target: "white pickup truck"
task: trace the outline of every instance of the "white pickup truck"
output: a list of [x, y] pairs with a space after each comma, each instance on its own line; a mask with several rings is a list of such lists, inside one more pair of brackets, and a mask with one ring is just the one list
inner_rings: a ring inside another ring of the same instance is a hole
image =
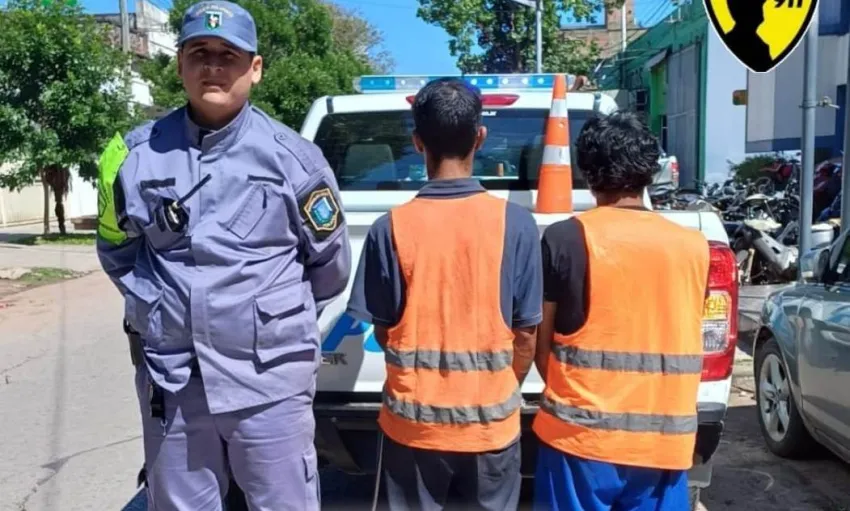
[[[336, 173], [350, 235], [354, 263], [358, 262], [366, 233], [374, 221], [391, 208], [412, 199], [426, 178], [423, 159], [411, 146], [411, 102], [416, 91], [430, 79], [423, 76], [367, 76], [356, 81], [359, 94], [319, 98], [311, 105], [300, 134], [318, 145]], [[344, 471], [357, 474], [375, 474], [377, 466], [377, 418], [385, 376], [384, 357], [370, 326], [344, 314], [351, 282], [345, 293], [326, 308], [319, 319], [323, 338], [323, 364], [319, 373], [315, 405], [317, 450], [322, 461]], [[488, 127], [488, 139], [476, 157], [474, 173], [491, 193], [534, 210], [544, 125], [551, 103], [553, 75], [468, 75], [464, 78], [480, 88], [484, 105], [483, 123]], [[737, 283], [735, 261], [721, 220], [714, 212], [666, 211], [661, 214], [675, 222], [701, 231], [712, 244], [712, 281], [704, 325], [705, 363], [698, 398], [699, 429], [694, 467], [690, 474], [692, 500], [698, 500], [699, 490], [710, 483], [711, 467], [709, 459], [719, 444], [730, 391], [732, 367], [737, 337]], [[537, 440], [529, 430], [544, 383], [533, 369], [523, 386], [523, 475], [533, 475]], [[570, 129], [573, 142], [588, 117], [613, 113], [617, 106], [612, 98], [597, 92], [569, 92], [568, 101]], [[574, 204], [577, 214], [595, 205], [579, 169], [574, 166]], [[540, 230], [571, 215], [535, 214]]]

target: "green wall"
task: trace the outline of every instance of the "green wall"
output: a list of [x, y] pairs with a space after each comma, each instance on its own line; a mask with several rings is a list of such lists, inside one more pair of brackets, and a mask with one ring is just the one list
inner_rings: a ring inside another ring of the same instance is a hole
[[707, 68], [707, 32], [709, 24], [703, 2], [697, 1], [682, 6], [678, 13], [673, 13], [668, 19], [658, 23], [638, 38], [629, 43], [626, 52], [621, 52], [607, 62], [599, 73], [605, 77], [598, 82], [601, 89], [647, 89], [649, 98], [648, 121], [652, 130], [660, 137], [662, 125], [661, 118], [666, 112], [667, 85], [666, 80], [666, 61], [659, 64], [649, 71], [644, 67], [648, 61], [665, 50], [674, 53], [693, 44], [702, 43], [699, 49], [700, 53], [699, 130], [697, 179], [705, 179], [705, 149], [704, 128]]

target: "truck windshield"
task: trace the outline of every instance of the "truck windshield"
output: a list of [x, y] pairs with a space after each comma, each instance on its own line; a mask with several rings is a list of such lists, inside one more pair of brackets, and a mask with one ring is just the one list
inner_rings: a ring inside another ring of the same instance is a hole
[[[379, 112], [336, 113], [325, 116], [318, 129], [315, 139], [334, 171], [341, 190], [358, 191], [383, 190], [417, 190], [427, 180], [423, 157], [415, 151], [411, 139], [413, 123], [411, 111]], [[475, 157], [473, 175], [481, 180], [486, 188], [498, 190], [523, 190], [536, 189], [542, 150], [543, 133], [548, 110], [540, 109], [501, 109], [484, 111], [483, 121], [488, 129], [487, 139]], [[573, 189], [586, 189], [586, 183], [576, 164], [575, 141], [586, 120], [595, 113], [588, 111], [569, 111], [573, 172]]]

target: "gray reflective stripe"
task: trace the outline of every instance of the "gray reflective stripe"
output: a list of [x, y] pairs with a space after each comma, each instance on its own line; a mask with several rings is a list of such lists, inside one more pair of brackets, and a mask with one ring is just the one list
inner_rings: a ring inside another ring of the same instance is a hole
[[400, 400], [390, 396], [388, 392], [384, 392], [384, 403], [390, 412], [403, 418], [420, 423], [447, 424], [469, 424], [498, 422], [506, 419], [519, 409], [522, 403], [521, 395], [518, 388], [507, 401], [493, 405], [476, 406], [442, 407]]
[[628, 371], [669, 374], [701, 374], [703, 359], [701, 355], [675, 355], [584, 350], [576, 347], [553, 344], [551, 349], [556, 359], [563, 363], [584, 368], [599, 369], [615, 371]]
[[385, 353], [386, 363], [404, 368], [436, 369], [447, 371], [499, 371], [511, 366], [513, 359], [513, 351], [481, 352], [444, 352], [432, 350], [398, 351], [387, 349]]
[[698, 426], [698, 420], [697, 415], [679, 416], [652, 414], [624, 413], [613, 413], [587, 410], [563, 404], [556, 403], [544, 395], [539, 406], [543, 410], [563, 421], [568, 423], [595, 429], [610, 430], [617, 430], [642, 433], [647, 432], [653, 432], [665, 434], [687, 434], [696, 433]]

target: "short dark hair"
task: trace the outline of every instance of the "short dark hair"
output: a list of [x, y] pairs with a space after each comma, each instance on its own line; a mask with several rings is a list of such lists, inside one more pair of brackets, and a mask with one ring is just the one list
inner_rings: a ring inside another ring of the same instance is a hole
[[448, 158], [464, 158], [472, 152], [481, 123], [482, 105], [480, 97], [473, 87], [462, 80], [454, 78], [444, 78], [429, 82], [416, 94], [412, 107], [415, 131], [430, 154], [439, 161]]
[[623, 112], [605, 116], [596, 116], [586, 122], [576, 141], [577, 163], [591, 190], [598, 192], [638, 192], [652, 183], [653, 177], [660, 169], [658, 161], [660, 154], [660, 148], [657, 139], [642, 120], [633, 113]]

